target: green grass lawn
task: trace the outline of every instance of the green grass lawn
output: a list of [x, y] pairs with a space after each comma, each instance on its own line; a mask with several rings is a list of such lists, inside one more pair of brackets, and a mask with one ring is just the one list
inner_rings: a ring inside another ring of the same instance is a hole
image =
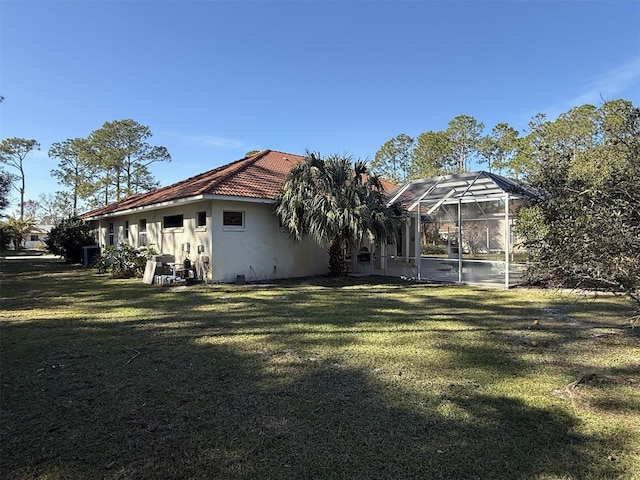
[[[89, 270], [46, 259], [1, 260], [2, 281], [0, 478], [8, 479], [640, 479], [640, 328], [623, 328], [631, 307], [622, 299], [609, 296], [584, 297], [533, 290], [490, 290], [460, 286], [425, 285], [378, 279], [294, 281], [267, 286], [203, 285], [173, 288], [146, 286], [139, 280], [112, 280]], [[568, 385], [587, 374], [596, 374], [573, 388]]]

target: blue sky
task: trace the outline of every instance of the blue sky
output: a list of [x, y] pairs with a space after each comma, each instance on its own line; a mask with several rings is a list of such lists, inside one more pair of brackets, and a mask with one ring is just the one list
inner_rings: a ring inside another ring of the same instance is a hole
[[64, 1], [0, 0], [0, 94], [6, 98], [0, 106], [0, 137], [36, 138], [43, 148], [26, 159], [27, 199], [62, 189], [48, 174], [58, 163], [46, 156], [51, 143], [88, 135], [107, 121], [130, 118], [151, 128], [153, 144], [166, 146], [173, 158], [171, 164], [154, 164], [151, 171], [164, 186], [243, 157], [248, 150], [268, 148], [302, 155], [307, 149], [325, 154], [344, 153], [370, 160], [383, 143], [402, 132], [412, 136], [428, 130], [443, 130], [454, 116], [467, 113], [485, 124], [487, 132], [496, 124], [504, 121], [522, 132], [534, 114], [545, 113], [551, 119], [575, 106], [623, 97], [640, 105], [640, 1], [293, 1], [135, 1]]

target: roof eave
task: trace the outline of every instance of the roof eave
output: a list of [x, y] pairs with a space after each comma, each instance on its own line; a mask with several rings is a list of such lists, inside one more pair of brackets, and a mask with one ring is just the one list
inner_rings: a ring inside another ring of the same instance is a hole
[[202, 201], [236, 201], [240, 202], [265, 204], [274, 203], [275, 199], [263, 198], [257, 198], [237, 196], [214, 195], [208, 194], [202, 194], [194, 196], [157, 203], [107, 213], [83, 218], [87, 221], [99, 220], [107, 218], [113, 218], [149, 211], [196, 203]]

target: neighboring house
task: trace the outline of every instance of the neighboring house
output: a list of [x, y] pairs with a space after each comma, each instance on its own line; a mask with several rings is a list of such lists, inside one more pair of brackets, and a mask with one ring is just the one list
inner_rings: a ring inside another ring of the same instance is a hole
[[328, 270], [328, 258], [326, 249], [309, 240], [298, 242], [290, 240], [274, 212], [274, 201], [281, 189], [290, 170], [305, 157], [276, 151], [266, 150], [253, 155], [168, 186], [146, 193], [135, 195], [85, 213], [81, 217], [90, 223], [95, 232], [97, 244], [101, 247], [125, 243], [137, 247], [152, 245], [159, 253], [173, 255], [178, 263], [188, 258], [199, 272], [205, 272], [209, 280], [215, 282], [234, 282], [238, 275], [243, 275], [248, 282], [326, 274]]
[[53, 227], [53, 225], [34, 225], [29, 232], [25, 237], [25, 241], [24, 248], [27, 249], [46, 248], [44, 241]]

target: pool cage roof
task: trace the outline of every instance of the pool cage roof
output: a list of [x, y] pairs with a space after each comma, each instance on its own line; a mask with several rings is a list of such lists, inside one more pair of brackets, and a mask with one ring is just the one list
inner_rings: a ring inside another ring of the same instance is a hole
[[[390, 192], [388, 205], [398, 204], [404, 206], [409, 212], [420, 216], [422, 220], [414, 222], [415, 234], [410, 237], [421, 240], [413, 242], [414, 253], [412, 257], [415, 263], [418, 280], [428, 279], [436, 281], [478, 283], [502, 283], [506, 287], [517, 284], [522, 276], [522, 269], [512, 262], [513, 248], [510, 209], [510, 203], [523, 199], [540, 197], [533, 188], [497, 174], [481, 171], [477, 172], [446, 175], [411, 181]], [[433, 214], [438, 215], [438, 211], [443, 212], [454, 225], [454, 229], [446, 231], [447, 251], [440, 254], [430, 255], [422, 253], [423, 221], [430, 222]], [[478, 226], [478, 220], [489, 220], [493, 220]], [[481, 203], [489, 203], [494, 205], [485, 207]], [[405, 250], [410, 251], [408, 242]], [[410, 256], [406, 253], [407, 262]], [[405, 226], [409, 229], [410, 222]]]
[[436, 210], [439, 206], [448, 204], [491, 201], [504, 199], [507, 192], [512, 199], [523, 198], [535, 198], [539, 195], [532, 188], [497, 174], [484, 171], [447, 175], [411, 181], [399, 187], [390, 193], [388, 205], [401, 203], [411, 212], [416, 210], [419, 204], [431, 206], [431, 210]]

